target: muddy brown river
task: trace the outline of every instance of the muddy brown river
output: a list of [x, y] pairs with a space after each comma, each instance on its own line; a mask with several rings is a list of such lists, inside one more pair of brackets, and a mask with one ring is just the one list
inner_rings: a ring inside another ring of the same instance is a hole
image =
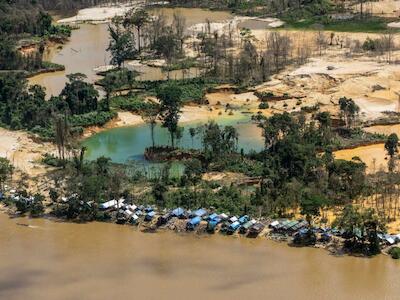
[[[59, 72], [40, 74], [29, 79], [30, 84], [38, 84], [46, 88], [48, 96], [52, 95], [57, 96], [63, 89], [67, 80], [65, 75], [78, 72], [85, 74], [88, 78], [89, 82], [93, 83], [99, 78], [94, 69], [101, 66], [110, 64], [110, 54], [107, 50], [109, 42], [108, 24], [80, 24], [78, 30], [73, 30], [70, 39], [65, 45], [56, 47], [49, 47], [44, 56], [45, 60], [60, 64], [65, 66], [65, 71]], [[203, 22], [207, 20], [211, 22], [219, 22], [233, 18], [233, 15], [227, 12], [212, 11], [201, 9], [173, 8], [150, 9], [150, 13], [154, 15], [163, 14], [166, 18], [168, 22], [172, 22], [173, 14], [176, 13], [180, 14], [186, 18], [186, 27]], [[136, 79], [141, 80], [164, 80], [168, 78], [167, 72], [162, 72], [160, 68], [143, 66], [143, 70], [139, 69], [138, 71], [145, 72]], [[184, 71], [179, 70], [170, 72], [169, 78], [174, 79], [188, 78], [198, 76], [199, 71], [194, 68]]]
[[400, 267], [399, 262], [382, 255], [371, 259], [348, 257], [333, 257], [323, 250], [306, 248], [294, 248], [264, 239], [250, 239], [219, 236], [197, 236], [193, 234], [179, 235], [171, 232], [143, 233], [132, 227], [101, 223], [77, 224], [57, 222], [44, 219], [9, 218], [0, 213], [0, 299], [184, 299], [392, 299], [399, 299], [400, 287], [399, 273]]

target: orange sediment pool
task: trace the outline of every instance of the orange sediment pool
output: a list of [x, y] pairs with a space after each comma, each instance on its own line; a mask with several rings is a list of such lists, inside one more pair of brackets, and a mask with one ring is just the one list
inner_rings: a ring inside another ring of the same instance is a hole
[[345, 149], [334, 152], [335, 158], [338, 159], [351, 160], [356, 157], [360, 158], [367, 166], [367, 173], [372, 173], [376, 172], [380, 170], [387, 170], [387, 166], [388, 162], [383, 142], [382, 143], [370, 145], [357, 147], [352, 149]]

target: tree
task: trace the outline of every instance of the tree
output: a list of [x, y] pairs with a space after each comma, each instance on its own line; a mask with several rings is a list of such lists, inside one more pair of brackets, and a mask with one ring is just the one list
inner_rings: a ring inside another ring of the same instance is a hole
[[161, 109], [157, 106], [155, 105], [143, 111], [142, 115], [141, 115], [144, 122], [148, 124], [150, 128], [150, 131], [152, 143], [152, 147], [154, 148], [155, 146], [155, 142], [154, 131], [157, 124], [157, 120], [159, 116], [160, 110]]
[[182, 92], [180, 88], [174, 83], [168, 83], [158, 88], [157, 93], [157, 97], [160, 101], [160, 117], [162, 122], [162, 126], [168, 129], [171, 139], [171, 145], [174, 149], [175, 145], [176, 134], [178, 131], [178, 124], [180, 116], [180, 111], [182, 104]]
[[59, 157], [63, 162], [65, 159], [65, 150], [68, 143], [69, 135], [69, 125], [66, 116], [61, 115], [57, 115], [54, 117], [55, 139], [59, 156]]
[[78, 175], [83, 171], [84, 165], [84, 155], [87, 149], [87, 148], [83, 146], [81, 147], [80, 148], [79, 153], [78, 155], [78, 151], [73, 151], [73, 164], [76, 170]]
[[230, 154], [236, 151], [237, 148], [238, 136], [237, 130], [231, 126], [227, 126], [222, 128], [215, 122], [212, 121], [204, 126], [202, 142], [204, 151], [207, 157], [212, 158], [210, 159], [219, 158], [226, 154]]
[[193, 159], [185, 161], [185, 168], [184, 173], [186, 180], [194, 185], [201, 179], [201, 175], [203, 171], [202, 165], [200, 160], [196, 159]]
[[346, 127], [351, 128], [355, 119], [358, 114], [360, 109], [359, 109], [358, 105], [354, 102], [354, 100], [346, 98], [347, 97], [343, 97], [339, 99], [339, 104], [342, 118], [345, 123]]
[[146, 34], [149, 40], [150, 44], [150, 48], [154, 50], [154, 46], [157, 40], [164, 34], [165, 34], [166, 28], [166, 19], [164, 15], [160, 14], [161, 15], [152, 16], [147, 26]]
[[[361, 209], [360, 207], [352, 205], [346, 205], [339, 216], [334, 221], [333, 225], [346, 233], [344, 235], [348, 241], [347, 245], [350, 250], [358, 251], [359, 249], [358, 245], [361, 245], [361, 251], [366, 251], [370, 255], [379, 253], [380, 249], [378, 241], [378, 232], [386, 232], [386, 225], [384, 219], [380, 218], [375, 212], [374, 209], [369, 208], [365, 209]], [[368, 242], [367, 249], [364, 249], [366, 240]]]
[[111, 94], [115, 89], [117, 85], [116, 80], [116, 78], [113, 73], [109, 74], [108, 72], [104, 78], [102, 82], [103, 82], [103, 88], [106, 94], [105, 101], [103, 108], [104, 111], [109, 111], [110, 107], [110, 96]]
[[51, 188], [49, 191], [49, 196], [53, 203], [55, 203], [57, 200], [59, 196], [59, 194], [55, 188]]
[[37, 24], [37, 30], [39, 35], [42, 36], [49, 32], [52, 25], [52, 19], [51, 15], [45, 12], [40, 12], [38, 17]]
[[86, 79], [86, 75], [79, 73], [75, 73], [67, 75], [69, 82], [65, 86], [60, 95], [60, 98], [68, 104], [69, 111], [72, 114], [83, 114], [97, 110], [99, 92], [94, 88], [93, 84], [88, 83], [83, 80]]
[[268, 34], [266, 41], [267, 45], [267, 49], [266, 51], [268, 56], [272, 57], [272, 61], [276, 72], [280, 70], [287, 62], [290, 51], [291, 45], [291, 41], [289, 37], [278, 32], [272, 32]]
[[388, 155], [392, 158], [398, 151], [398, 145], [399, 139], [396, 133], [391, 133], [393, 134], [390, 134], [385, 143], [385, 146], [384, 146], [386, 150]]
[[397, 134], [393, 133], [391, 134], [390, 134], [386, 141], [384, 146], [387, 152], [387, 153], [390, 157], [388, 163], [388, 169], [391, 174], [395, 168], [396, 163], [396, 159], [395, 154], [398, 153], [398, 144], [399, 140]]
[[6, 158], [0, 157], [0, 191], [3, 191], [4, 189], [4, 184], [7, 180], [12, 174], [13, 170], [13, 167], [9, 160]]
[[164, 207], [166, 201], [165, 194], [168, 190], [167, 186], [160, 180], [159, 180], [153, 184], [152, 193], [156, 201], [156, 202], [159, 207]]
[[117, 65], [120, 69], [125, 60], [134, 57], [136, 51], [135, 46], [134, 40], [134, 36], [124, 29], [122, 25], [123, 20], [119, 17], [114, 17], [111, 23], [108, 28], [110, 35], [110, 41], [109, 46], [106, 50], [111, 52], [111, 64]]
[[327, 200], [321, 195], [310, 190], [310, 189], [306, 189], [302, 191], [300, 203], [301, 209], [301, 214], [306, 216], [306, 219], [310, 226], [312, 225], [312, 217], [315, 217], [320, 215], [320, 211], [322, 207], [326, 204]]
[[194, 138], [196, 134], [196, 128], [192, 128], [194, 127], [190, 128], [189, 129], [189, 133], [191, 138], [192, 144], [192, 148], [194, 144]]
[[330, 191], [329, 197], [335, 200], [337, 204], [344, 204], [349, 202], [347, 201], [354, 199], [364, 191], [366, 184], [366, 175], [365, 173], [366, 165], [362, 162], [355, 160], [350, 161], [342, 160], [335, 160], [327, 166], [328, 176], [328, 187]]
[[183, 15], [174, 13], [173, 18], [172, 27], [173, 27], [176, 38], [179, 40], [180, 44], [180, 52], [182, 55], [183, 51], [183, 47], [185, 38], [186, 18]]
[[322, 51], [326, 45], [326, 38], [324, 33], [324, 29], [323, 25], [319, 24], [316, 24], [315, 27], [316, 31], [317, 29], [316, 34], [315, 41], [318, 47], [319, 55], [320, 56], [322, 56]]
[[43, 195], [39, 194], [35, 194], [33, 197], [33, 201], [30, 206], [30, 209], [29, 207], [31, 217], [38, 217], [44, 213], [44, 207], [43, 202], [45, 198]]
[[103, 156], [102, 156], [98, 158], [97, 158], [96, 162], [97, 174], [100, 175], [104, 176], [108, 175], [110, 166], [110, 163], [111, 159]]
[[141, 30], [144, 25], [149, 21], [149, 16], [147, 12], [144, 9], [140, 8], [138, 9], [134, 8], [130, 10], [129, 10], [125, 16], [123, 23], [126, 28], [131, 28], [132, 26], [136, 28], [138, 37], [138, 49], [139, 55], [141, 52]]
[[168, 30], [156, 40], [153, 46], [157, 54], [162, 56], [169, 62], [171, 61], [173, 57], [175, 57], [178, 51], [179, 47], [178, 42], [175, 36], [171, 30]]
[[331, 117], [329, 112], [320, 112], [316, 115], [315, 119], [319, 122], [320, 126], [320, 129], [324, 144], [326, 144], [326, 145], [330, 143], [331, 133], [331, 126], [332, 122], [331, 121]]

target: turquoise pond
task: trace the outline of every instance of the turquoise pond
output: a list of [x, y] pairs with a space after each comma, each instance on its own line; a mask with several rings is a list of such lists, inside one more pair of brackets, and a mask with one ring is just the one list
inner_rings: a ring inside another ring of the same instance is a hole
[[[131, 160], [146, 164], [143, 154], [146, 148], [151, 146], [151, 142], [150, 129], [148, 125], [138, 125], [140, 126], [123, 127], [107, 130], [94, 135], [83, 141], [83, 145], [87, 147], [86, 159], [93, 160], [102, 156], [109, 157], [114, 163], [126, 163]], [[249, 115], [239, 113], [238, 115], [225, 117], [215, 121], [222, 126], [232, 125], [238, 130], [239, 136], [239, 145], [238, 149], [242, 149], [246, 152], [253, 150], [260, 150], [263, 146], [263, 141], [261, 135], [261, 131], [255, 124], [251, 122]], [[200, 137], [194, 136], [193, 142], [189, 133], [189, 128], [199, 126], [205, 122], [197, 122], [195, 123], [185, 123], [180, 125], [184, 128], [183, 136], [178, 145], [183, 148], [194, 148], [199, 149], [201, 145]], [[155, 128], [155, 141], [157, 145], [166, 145], [170, 143], [170, 138], [167, 130], [158, 126]]]

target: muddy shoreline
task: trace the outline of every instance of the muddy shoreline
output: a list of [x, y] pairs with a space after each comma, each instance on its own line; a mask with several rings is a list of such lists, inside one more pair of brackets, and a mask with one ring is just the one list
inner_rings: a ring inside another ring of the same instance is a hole
[[[139, 232], [146, 233], [158, 234], [162, 232], [171, 232], [183, 236], [193, 235], [198, 236], [211, 236], [220, 235], [235, 239], [246, 239], [267, 240], [282, 244], [282, 243], [286, 243], [287, 247], [298, 248], [311, 248], [325, 250], [331, 255], [338, 257], [344, 256], [368, 258], [371, 256], [361, 255], [356, 255], [348, 252], [342, 249], [343, 244], [343, 240], [337, 237], [333, 237], [332, 241], [328, 243], [322, 243], [318, 242], [312, 246], [299, 246], [292, 243], [292, 237], [287, 235], [273, 233], [268, 227], [268, 222], [264, 221], [266, 228], [257, 237], [248, 237], [238, 232], [230, 235], [223, 233], [218, 230], [212, 233], [207, 232], [205, 223], [200, 224], [196, 230], [192, 231], [188, 231], [184, 228], [187, 220], [179, 220], [179, 219], [161, 226], [157, 226], [155, 221], [149, 223], [149, 222], [142, 221], [136, 225], [118, 224], [116, 219], [105, 221], [92, 221], [108, 224], [117, 224], [116, 226], [137, 228]], [[86, 222], [70, 220], [63, 218], [59, 218], [53, 215], [49, 212], [39, 217], [28, 217], [15, 211], [15, 209], [9, 208], [3, 204], [0, 203], [0, 213], [4, 214], [13, 219], [17, 218], [42, 219], [48, 220], [52, 222], [62, 222], [72, 224], [87, 224], [93, 222]], [[387, 251], [383, 250], [381, 254], [387, 255]], [[25, 226], [23, 222], [17, 225]]]

